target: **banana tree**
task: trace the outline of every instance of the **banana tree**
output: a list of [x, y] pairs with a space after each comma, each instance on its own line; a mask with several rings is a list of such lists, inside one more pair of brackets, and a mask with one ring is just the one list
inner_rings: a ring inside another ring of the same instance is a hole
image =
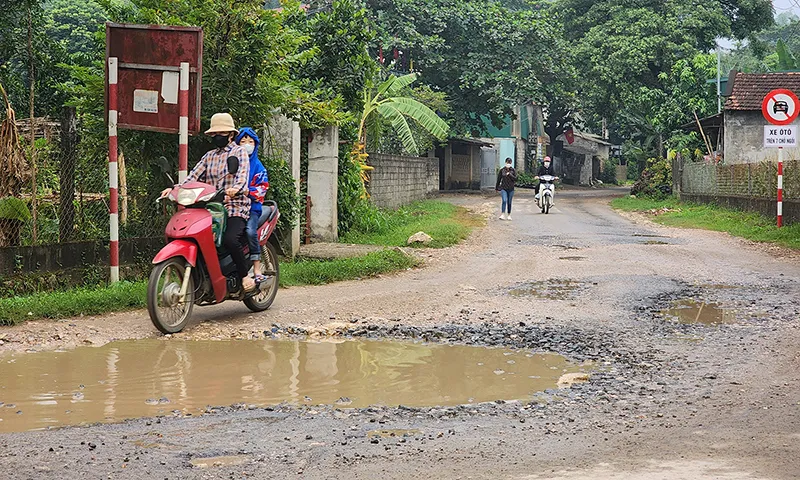
[[411, 128], [407, 119], [413, 120], [428, 133], [441, 140], [446, 139], [450, 127], [432, 110], [421, 102], [409, 97], [397, 96], [401, 92], [418, 78], [417, 72], [398, 77], [392, 75], [375, 89], [364, 89], [364, 109], [361, 117], [358, 134], [358, 141], [352, 153], [353, 159], [360, 167], [362, 182], [368, 182], [367, 171], [374, 169], [366, 163], [368, 157], [366, 150], [367, 133], [366, 128], [368, 120], [374, 116], [387, 121], [395, 132], [407, 153], [418, 154], [419, 150]]

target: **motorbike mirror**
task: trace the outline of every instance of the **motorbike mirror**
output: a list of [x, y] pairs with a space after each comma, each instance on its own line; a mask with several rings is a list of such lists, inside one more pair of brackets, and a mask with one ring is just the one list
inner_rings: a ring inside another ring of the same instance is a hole
[[160, 156], [157, 161], [158, 166], [165, 172], [170, 170], [170, 165], [166, 157], [164, 156]]
[[238, 171], [239, 167], [239, 161], [238, 157], [234, 156], [231, 156], [227, 158], [227, 162], [228, 172], [230, 175], [236, 175]]

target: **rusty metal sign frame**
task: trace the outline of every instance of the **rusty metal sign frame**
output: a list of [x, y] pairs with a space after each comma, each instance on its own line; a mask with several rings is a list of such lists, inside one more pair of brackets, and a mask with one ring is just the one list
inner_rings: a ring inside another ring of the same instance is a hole
[[[156, 125], [150, 124], [146, 121], [136, 121], [145, 117], [149, 114], [140, 112], [133, 112], [132, 90], [137, 88], [136, 82], [143, 82], [144, 85], [151, 84], [165, 72], [173, 72], [179, 75], [181, 63], [189, 63], [189, 134], [200, 134], [200, 124], [202, 80], [203, 32], [200, 27], [155, 25], [125, 24], [107, 22], [106, 27], [106, 58], [118, 57], [118, 62], [119, 128], [179, 134], [179, 111], [178, 104], [165, 104], [159, 95], [158, 100], [159, 109], [164, 106], [164, 113], [158, 112], [160, 118], [165, 114], [169, 121], [151, 119]], [[108, 107], [108, 81], [106, 81], [106, 104]], [[166, 45], [159, 42], [165, 42], [167, 38], [172, 39]], [[154, 60], [154, 57], [160, 57], [166, 61]], [[153, 49], [154, 44], [165, 48]], [[106, 80], [108, 80], [108, 69], [106, 69]], [[133, 44], [140, 48], [130, 48]]]

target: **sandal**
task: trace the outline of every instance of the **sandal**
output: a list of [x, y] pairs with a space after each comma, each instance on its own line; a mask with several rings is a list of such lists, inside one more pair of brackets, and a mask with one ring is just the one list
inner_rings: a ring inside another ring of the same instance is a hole
[[256, 285], [254, 280], [250, 277], [246, 277], [242, 279], [242, 287], [244, 292], [247, 293], [254, 291], [256, 289]]

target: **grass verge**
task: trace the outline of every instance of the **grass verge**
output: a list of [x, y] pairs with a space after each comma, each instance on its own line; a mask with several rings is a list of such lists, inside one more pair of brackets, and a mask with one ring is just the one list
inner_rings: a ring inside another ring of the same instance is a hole
[[[121, 282], [112, 286], [92, 288], [82, 288], [59, 292], [44, 292], [34, 295], [5, 298], [0, 299], [0, 325], [12, 325], [27, 320], [46, 318], [50, 319], [72, 317], [83, 315], [97, 315], [115, 311], [121, 311], [145, 307], [146, 298], [146, 282]], [[381, 274], [403, 270], [415, 266], [417, 262], [401, 252], [393, 250], [386, 250], [354, 258], [320, 261], [309, 260], [281, 263], [280, 286], [318, 285], [339, 281], [371, 277]]]
[[659, 201], [655, 200], [627, 197], [614, 199], [611, 204], [613, 208], [626, 211], [654, 212], [653, 220], [658, 223], [669, 226], [687, 228], [697, 228], [725, 232], [735, 236], [758, 242], [768, 242], [795, 249], [800, 249], [800, 224], [796, 224], [777, 228], [774, 219], [755, 213], [729, 209], [712, 205], [683, 203], [674, 198]]
[[83, 288], [60, 292], [43, 293], [27, 296], [6, 298], [0, 299], [0, 325], [11, 325], [29, 319], [74, 317], [82, 314], [89, 315], [106, 313], [110, 311], [119, 311], [144, 307], [146, 299], [146, 282], [121, 282], [112, 286], [95, 288]]
[[416, 260], [399, 251], [393, 250], [383, 250], [385, 251], [374, 252], [360, 257], [328, 260], [305, 259], [294, 262], [281, 264], [280, 286], [318, 285], [341, 281], [373, 277], [380, 274], [394, 272], [411, 268], [417, 264]]
[[454, 245], [467, 238], [474, 228], [485, 225], [485, 221], [482, 217], [469, 213], [467, 209], [446, 202], [434, 200], [425, 200], [402, 207], [395, 211], [381, 211], [381, 220], [378, 224], [369, 226], [368, 231], [350, 231], [339, 240], [345, 243], [380, 245], [387, 246], [405, 246], [409, 237], [415, 233], [422, 231], [431, 236], [433, 240], [428, 244], [423, 246], [433, 248], [442, 248]]

